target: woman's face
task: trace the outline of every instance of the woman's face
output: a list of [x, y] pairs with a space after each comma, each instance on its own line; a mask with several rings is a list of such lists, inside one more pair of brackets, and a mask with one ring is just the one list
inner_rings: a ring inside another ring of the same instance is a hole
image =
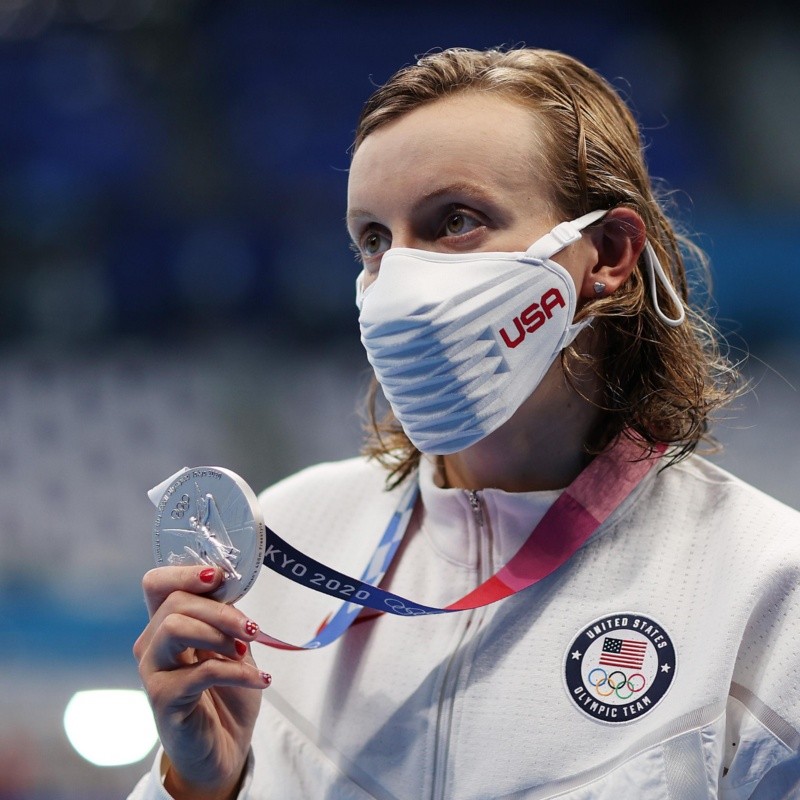
[[[354, 154], [350, 171], [348, 198], [348, 229], [364, 265], [364, 288], [377, 279], [382, 255], [393, 246], [449, 253], [480, 251], [523, 251], [560, 221], [550, 203], [541, 163], [543, 155], [533, 112], [500, 96], [475, 92], [466, 92], [420, 107], [368, 135]], [[556, 257], [580, 287], [580, 256], [570, 248]]]

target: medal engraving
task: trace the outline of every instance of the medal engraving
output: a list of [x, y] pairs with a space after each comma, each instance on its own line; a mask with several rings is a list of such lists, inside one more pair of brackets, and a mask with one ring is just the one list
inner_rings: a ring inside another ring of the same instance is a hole
[[[195, 547], [185, 544], [183, 548], [185, 552], [182, 556], [171, 551], [167, 559], [170, 564], [179, 565], [188, 562], [221, 567], [225, 576], [241, 580], [241, 574], [235, 570], [241, 551], [233, 545], [218, 511], [213, 495], [208, 493], [203, 496], [195, 481], [197, 514], [189, 517], [189, 530], [181, 528], [163, 530], [180, 537], [185, 536]], [[182, 495], [182, 502], [185, 498], [189, 495]]]
[[225, 469], [216, 467], [196, 467], [183, 470], [148, 493], [157, 510], [153, 533], [154, 555], [157, 566], [169, 565], [176, 566], [194, 564], [222, 569], [224, 582], [211, 596], [223, 602], [232, 603], [241, 598], [253, 584], [259, 572], [266, 545], [265, 527], [257, 499], [252, 491], [240, 477]]

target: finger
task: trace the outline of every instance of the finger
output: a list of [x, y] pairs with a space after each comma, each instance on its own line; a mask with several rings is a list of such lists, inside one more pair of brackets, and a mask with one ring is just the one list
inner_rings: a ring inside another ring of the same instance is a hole
[[215, 686], [223, 686], [264, 689], [271, 685], [271, 676], [259, 670], [255, 664], [244, 661], [236, 662], [217, 660], [206, 661], [181, 670], [186, 675], [185, 692], [188, 696], [197, 697], [205, 690]]
[[235, 607], [200, 596], [182, 591], [176, 591], [169, 595], [159, 607], [135, 644], [133, 650], [135, 658], [140, 661], [153, 636], [165, 618], [171, 614], [178, 614], [198, 619], [218, 629], [227, 636], [253, 642], [259, 632], [259, 625], [247, 617]]
[[176, 591], [165, 600], [154, 615], [152, 620], [156, 625], [167, 616], [174, 613], [190, 616], [203, 621], [217, 628], [221, 631], [231, 636], [242, 637], [249, 641], [254, 639], [258, 635], [259, 628], [256, 622], [250, 619], [234, 606], [226, 604], [204, 597], [182, 591]]
[[244, 661], [237, 662], [219, 659], [211, 659], [195, 664], [185, 665], [175, 670], [158, 674], [156, 679], [152, 682], [148, 693], [154, 707], [166, 713], [189, 710], [197, 704], [203, 692], [214, 687], [230, 687], [247, 688], [263, 690], [271, 685], [272, 680], [270, 675], [259, 670], [254, 664]]
[[180, 614], [169, 614], [161, 623], [153, 636], [140, 664], [143, 670], [152, 672], [172, 670], [185, 665], [187, 661], [187, 651], [201, 650], [213, 652], [232, 660], [240, 660], [247, 654], [247, 645], [239, 639], [227, 635], [214, 626], [193, 617]]
[[176, 567], [166, 566], [152, 569], [145, 574], [142, 581], [142, 585], [149, 614], [151, 618], [169, 595], [177, 591], [182, 591], [194, 594], [205, 594], [212, 591], [218, 587], [223, 579], [221, 570], [211, 567]]

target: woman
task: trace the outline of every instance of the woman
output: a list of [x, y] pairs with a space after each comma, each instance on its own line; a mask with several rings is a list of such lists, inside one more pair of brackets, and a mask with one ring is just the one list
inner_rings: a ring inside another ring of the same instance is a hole
[[375, 427], [366, 458], [314, 467], [270, 488], [260, 498], [268, 525], [317, 559], [351, 575], [369, 561], [408, 486], [420, 486], [404, 538], [380, 586], [433, 608], [455, 603], [466, 611], [404, 620], [365, 611], [342, 638], [310, 655], [248, 646], [259, 637], [257, 618], [269, 632], [296, 638], [299, 626], [330, 619], [338, 604], [324, 595], [294, 594], [265, 570], [238, 609], [202, 597], [222, 582], [220, 570], [173, 566], [152, 571], [143, 579], [151, 620], [134, 649], [160, 730], [163, 752], [132, 796], [186, 798], [612, 798], [789, 797], [798, 788], [800, 736], [797, 625], [800, 608], [800, 515], [693, 455], [713, 410], [727, 399], [732, 371], [718, 355], [711, 328], [689, 306], [680, 242], [650, 189], [636, 123], [616, 93], [596, 73], [561, 53], [524, 49], [507, 51], [444, 50], [400, 71], [368, 101], [359, 123], [349, 179], [348, 227], [364, 269], [357, 284], [362, 341], [392, 410]]

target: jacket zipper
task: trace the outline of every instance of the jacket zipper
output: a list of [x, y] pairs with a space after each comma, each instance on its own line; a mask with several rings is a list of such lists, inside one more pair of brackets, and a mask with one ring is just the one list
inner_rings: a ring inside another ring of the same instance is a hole
[[[477, 623], [483, 615], [483, 608], [462, 612], [463, 627], [447, 663], [437, 710], [433, 780], [431, 796], [433, 800], [444, 800], [445, 796], [447, 769], [449, 754], [449, 744], [452, 726], [453, 711], [458, 681], [465, 653], [465, 645], [469, 635], [474, 633]], [[475, 491], [465, 491], [478, 529], [478, 576], [481, 581], [489, 577], [486, 573], [487, 567], [491, 570], [491, 545], [479, 493]]]
[[467, 491], [467, 496], [480, 533], [483, 533], [484, 523], [483, 511], [479, 495], [477, 491]]

